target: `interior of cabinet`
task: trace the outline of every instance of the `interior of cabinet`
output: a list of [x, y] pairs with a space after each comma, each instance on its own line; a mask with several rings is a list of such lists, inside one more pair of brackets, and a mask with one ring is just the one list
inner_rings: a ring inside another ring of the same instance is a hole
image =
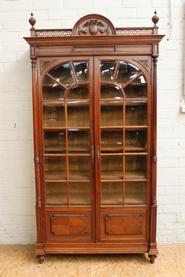
[[[100, 163], [101, 199], [102, 205], [118, 205], [145, 204], [146, 200], [146, 182], [141, 180], [147, 179], [147, 106], [147, 84], [140, 70], [135, 66], [123, 61], [102, 61], [100, 65], [100, 149], [101, 156]], [[89, 128], [90, 124], [89, 109], [90, 105], [89, 96], [89, 85], [88, 80], [89, 68], [87, 62], [71, 62], [66, 64], [60, 65], [50, 71], [46, 76], [43, 83], [43, 112], [44, 138], [45, 168], [45, 178], [48, 182], [46, 191], [47, 201], [48, 204], [71, 205], [81, 205], [90, 204], [90, 188], [89, 183], [92, 177], [91, 161], [90, 157], [92, 148]], [[62, 183], [55, 183], [56, 180]], [[79, 186], [79, 182], [84, 185]]]

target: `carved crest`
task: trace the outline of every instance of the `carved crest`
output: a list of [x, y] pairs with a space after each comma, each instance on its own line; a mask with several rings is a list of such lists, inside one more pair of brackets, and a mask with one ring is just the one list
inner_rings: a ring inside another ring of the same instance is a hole
[[72, 31], [72, 35], [76, 35], [80, 36], [87, 35], [111, 35], [116, 33], [115, 29], [112, 23], [106, 18], [100, 15], [92, 14], [81, 18], [75, 25]]

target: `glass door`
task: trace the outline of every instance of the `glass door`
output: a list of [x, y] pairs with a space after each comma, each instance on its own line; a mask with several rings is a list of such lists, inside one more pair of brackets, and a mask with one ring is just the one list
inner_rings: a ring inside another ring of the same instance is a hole
[[99, 172], [98, 189], [100, 192], [100, 207], [105, 208], [141, 206], [146, 205], [147, 197], [147, 190], [148, 172], [147, 168], [149, 151], [148, 146], [148, 91], [146, 78], [139, 67], [123, 59], [113, 60], [97, 58], [96, 63], [96, 69], [97, 79], [99, 83], [96, 86], [97, 93], [96, 102], [99, 106], [96, 111], [100, 119], [96, 131], [99, 159]]
[[79, 207], [91, 207], [93, 195], [92, 193], [93, 173], [93, 165], [94, 161], [93, 152], [93, 123], [92, 114], [93, 108], [90, 104], [92, 101], [92, 95], [90, 87], [90, 60], [73, 60], [56, 66], [47, 73], [43, 81], [42, 93], [43, 115], [44, 167], [45, 197], [46, 206]]

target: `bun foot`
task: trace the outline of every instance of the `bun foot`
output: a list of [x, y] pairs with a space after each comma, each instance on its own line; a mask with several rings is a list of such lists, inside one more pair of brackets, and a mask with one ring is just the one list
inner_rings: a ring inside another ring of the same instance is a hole
[[37, 257], [39, 264], [42, 264], [44, 262], [45, 256], [44, 255], [41, 255], [37, 256]]
[[148, 256], [151, 264], [154, 264], [155, 262], [155, 260], [156, 256], [154, 255], [150, 255]]

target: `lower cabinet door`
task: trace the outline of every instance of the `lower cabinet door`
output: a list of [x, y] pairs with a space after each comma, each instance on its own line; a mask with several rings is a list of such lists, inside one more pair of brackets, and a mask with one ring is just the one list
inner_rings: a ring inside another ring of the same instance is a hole
[[91, 231], [91, 213], [89, 212], [78, 213], [66, 212], [49, 212], [47, 218], [47, 241], [59, 241], [64, 242], [87, 241], [91, 241], [92, 232]]
[[147, 223], [147, 214], [145, 211], [137, 212], [113, 212], [109, 211], [103, 211], [101, 214], [100, 231], [101, 229], [100, 236], [100, 240], [103, 240], [119, 242], [133, 242], [131, 241], [143, 242], [147, 240], [147, 227], [146, 229]]

